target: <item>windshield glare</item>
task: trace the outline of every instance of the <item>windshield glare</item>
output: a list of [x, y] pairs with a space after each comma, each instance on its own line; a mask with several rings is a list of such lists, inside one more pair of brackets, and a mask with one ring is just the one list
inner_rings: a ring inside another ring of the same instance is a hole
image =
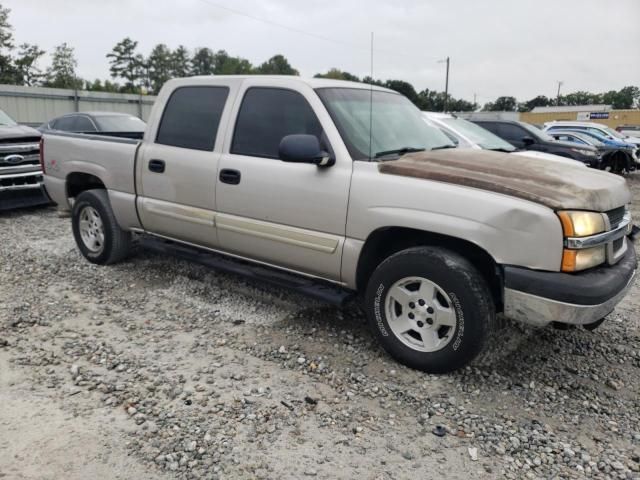
[[606, 127], [605, 129], [607, 133], [614, 137], [614, 138], [621, 139], [627, 138], [626, 137], [615, 130], [610, 128], [611, 127]]
[[535, 138], [539, 138], [545, 141], [550, 141], [552, 142], [557, 141], [547, 133], [539, 129], [534, 126], [524, 122], [518, 122], [521, 126], [530, 132]]
[[441, 121], [448, 127], [455, 132], [457, 132], [466, 137], [472, 142], [484, 149], [493, 150], [515, 151], [515, 147], [494, 134], [478, 125], [464, 119], [451, 117], [452, 118], [442, 118]]
[[3, 111], [1, 109], [0, 111], [0, 125], [10, 126], [14, 126], [18, 124], [17, 123]]
[[438, 129], [424, 123], [421, 111], [402, 95], [388, 92], [349, 88], [318, 88], [317, 92], [335, 123], [351, 155], [354, 160], [363, 160], [375, 157], [376, 153], [385, 152], [406, 148], [430, 150], [434, 148], [455, 147], [449, 138]]
[[94, 116], [95, 121], [103, 132], [143, 132], [146, 126], [145, 122], [134, 116], [114, 115], [100, 115], [98, 116]]

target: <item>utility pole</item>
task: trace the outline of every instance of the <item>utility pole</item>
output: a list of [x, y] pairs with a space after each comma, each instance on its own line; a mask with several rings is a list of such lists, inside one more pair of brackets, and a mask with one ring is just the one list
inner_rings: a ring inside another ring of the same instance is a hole
[[449, 75], [450, 57], [445, 57], [447, 58], [439, 61], [437, 62], [440, 63], [446, 63], [446, 71], [445, 92], [445, 97], [444, 101], [443, 110], [445, 112], [447, 111], [448, 103], [448, 95]]
[[562, 84], [563, 86], [563, 81], [558, 81], [557, 98], [556, 105], [559, 106], [560, 104], [560, 91]]
[[477, 99], [477, 95], [478, 94], [474, 93], [473, 98], [473, 105], [475, 106], [477, 104], [476, 99]]
[[449, 75], [450, 59], [448, 56], [446, 59], [446, 75], [445, 90], [444, 111], [445, 112], [447, 112], [448, 102], [448, 95]]

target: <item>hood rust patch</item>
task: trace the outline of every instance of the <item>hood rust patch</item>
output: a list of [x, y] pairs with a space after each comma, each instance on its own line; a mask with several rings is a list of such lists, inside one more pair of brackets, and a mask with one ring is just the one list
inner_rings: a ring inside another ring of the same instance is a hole
[[380, 173], [425, 179], [485, 190], [527, 200], [544, 205], [555, 210], [564, 209], [576, 209], [600, 211], [606, 211], [631, 202], [631, 194], [623, 178], [606, 172], [533, 157], [514, 156], [510, 154], [483, 150], [457, 150], [448, 150], [419, 152], [405, 155], [397, 160], [380, 163], [379, 168]]

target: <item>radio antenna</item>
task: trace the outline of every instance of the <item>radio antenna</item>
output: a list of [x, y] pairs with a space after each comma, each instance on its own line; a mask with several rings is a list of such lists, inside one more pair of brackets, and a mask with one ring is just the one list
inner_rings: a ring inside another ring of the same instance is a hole
[[369, 79], [370, 87], [370, 126], [369, 157], [369, 161], [372, 161], [372, 155], [373, 157], [372, 148], [372, 138], [373, 116], [373, 66], [374, 54], [373, 50], [374, 42], [374, 34], [375, 33], [371, 32], [370, 49], [370, 81]]

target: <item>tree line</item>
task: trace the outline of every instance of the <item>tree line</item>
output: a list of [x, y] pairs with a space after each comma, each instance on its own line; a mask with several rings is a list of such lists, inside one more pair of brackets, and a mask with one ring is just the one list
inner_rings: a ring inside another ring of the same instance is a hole
[[519, 102], [514, 96], [502, 96], [497, 98], [495, 102], [490, 102], [484, 105], [483, 111], [510, 111], [527, 112], [532, 110], [536, 107], [557, 106], [570, 106], [603, 104], [610, 105], [615, 109], [627, 109], [640, 108], [640, 88], [633, 86], [627, 86], [617, 90], [612, 90], [601, 93], [593, 93], [585, 91], [579, 91], [553, 98], [542, 95], [537, 96], [530, 100], [523, 102]]
[[[38, 64], [46, 52], [37, 45], [26, 43], [15, 46], [12, 27], [9, 21], [10, 10], [0, 5], [0, 83], [30, 86], [40, 86], [124, 93], [142, 93], [157, 94], [164, 83], [171, 78], [201, 75], [252, 74], [300, 75], [283, 55], [278, 54], [258, 65], [254, 65], [247, 59], [229, 54], [224, 50], [215, 51], [206, 47], [197, 48], [192, 52], [182, 45], [173, 49], [164, 44], [157, 44], [146, 56], [138, 50], [138, 42], [128, 37], [118, 42], [106, 56], [110, 69], [110, 79], [96, 79], [92, 81], [80, 78], [77, 73], [77, 62], [73, 48], [66, 43], [56, 46], [51, 54], [51, 64], [43, 71]], [[627, 86], [618, 91], [610, 91], [598, 94], [580, 91], [561, 96], [555, 99], [540, 95], [530, 100], [522, 102], [511, 96], [502, 96], [482, 107], [483, 111], [531, 111], [535, 106], [602, 104], [610, 104], [617, 109], [640, 108], [640, 88], [633, 86]], [[375, 84], [400, 92], [422, 110], [437, 111], [474, 111], [480, 109], [480, 105], [463, 99], [457, 99], [441, 91], [426, 89], [418, 91], [408, 82], [399, 79], [381, 80], [366, 76], [362, 78], [348, 72], [334, 68], [324, 73], [318, 73], [314, 77], [348, 80]]]

